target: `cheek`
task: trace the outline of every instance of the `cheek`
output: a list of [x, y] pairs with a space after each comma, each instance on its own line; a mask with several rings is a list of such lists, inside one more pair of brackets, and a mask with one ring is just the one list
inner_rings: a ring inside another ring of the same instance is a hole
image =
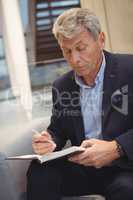
[[97, 46], [93, 49], [92, 50], [89, 57], [90, 57], [91, 62], [93, 63], [97, 63], [98, 58], [99, 60], [99, 55], [101, 54], [101, 50], [100, 50], [99, 46]]
[[95, 52], [88, 52], [90, 53], [87, 52], [81, 56], [82, 61], [84, 61], [86, 63], [92, 63], [95, 57]]
[[98, 48], [99, 50], [98, 45], [96, 45], [92, 46], [89, 50], [88, 48], [88, 51], [84, 52], [85, 53], [81, 55], [82, 59], [87, 62], [91, 62], [91, 63], [95, 62], [96, 57], [97, 59], [98, 52]]

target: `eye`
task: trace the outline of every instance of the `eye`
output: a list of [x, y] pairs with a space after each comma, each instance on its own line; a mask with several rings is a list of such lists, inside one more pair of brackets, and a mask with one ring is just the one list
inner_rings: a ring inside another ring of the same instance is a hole
[[80, 45], [82, 46], [78, 46], [77, 49], [78, 51], [82, 51], [86, 50], [86, 49], [88, 45]]
[[67, 55], [71, 54], [71, 50], [67, 49], [63, 49], [63, 53], [66, 55]]

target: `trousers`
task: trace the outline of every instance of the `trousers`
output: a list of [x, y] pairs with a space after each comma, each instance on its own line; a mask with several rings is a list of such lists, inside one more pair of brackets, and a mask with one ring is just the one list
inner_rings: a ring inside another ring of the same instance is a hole
[[58, 159], [44, 164], [41, 164], [35, 160], [31, 162], [31, 163], [27, 172], [27, 200], [61, 200], [65, 196], [77, 196], [95, 194], [103, 195], [108, 200], [133, 200], [133, 171], [128, 171], [115, 166], [109, 167], [104, 167], [97, 169], [93, 167], [87, 167], [73, 163], [67, 160], [63, 159]]

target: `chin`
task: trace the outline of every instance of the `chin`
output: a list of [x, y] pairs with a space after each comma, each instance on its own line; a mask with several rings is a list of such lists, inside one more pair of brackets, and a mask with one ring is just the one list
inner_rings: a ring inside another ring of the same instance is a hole
[[76, 73], [79, 75], [77, 76], [87, 76], [90, 72], [91, 71], [85, 70], [81, 72]]

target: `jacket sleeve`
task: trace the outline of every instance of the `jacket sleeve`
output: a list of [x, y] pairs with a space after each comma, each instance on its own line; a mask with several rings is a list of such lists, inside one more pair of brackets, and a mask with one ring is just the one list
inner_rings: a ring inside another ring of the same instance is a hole
[[51, 135], [56, 144], [57, 145], [56, 150], [60, 150], [66, 143], [67, 139], [68, 139], [64, 129], [63, 126], [64, 122], [65, 123], [63, 115], [63, 108], [60, 103], [60, 92], [58, 88], [57, 88], [55, 84], [53, 84], [52, 91], [52, 101], [53, 105], [52, 110], [52, 114], [49, 126], [48, 126], [47, 130]]
[[[128, 128], [125, 132], [116, 138], [116, 140], [122, 147], [127, 157], [128, 161], [133, 161], [133, 67], [132, 69], [133, 63], [133, 56], [127, 56], [128, 60], [126, 59], [125, 68], [126, 71], [122, 72], [122, 69], [121, 72], [122, 74], [124, 74], [123, 77], [125, 78], [119, 78], [123, 80], [127, 79], [126, 80], [128, 88], [127, 95], [128, 93], [128, 113], [127, 118], [128, 124], [130, 124]], [[126, 64], [127, 62], [128, 64], [127, 66]]]
[[129, 160], [133, 161], [133, 129], [132, 129], [127, 132], [123, 134], [116, 138], [116, 140], [122, 147], [125, 153], [128, 158], [128, 160]]

